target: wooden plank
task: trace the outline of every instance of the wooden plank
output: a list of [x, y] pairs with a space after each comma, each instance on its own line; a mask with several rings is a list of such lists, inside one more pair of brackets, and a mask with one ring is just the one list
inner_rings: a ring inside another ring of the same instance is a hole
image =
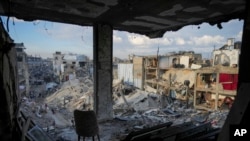
[[[237, 92], [236, 90], [218, 90], [219, 95], [232, 96], [236, 96]], [[212, 89], [202, 88], [196, 88], [196, 91], [200, 91], [207, 92], [216, 93], [216, 90]]]
[[237, 91], [235, 90], [222, 90], [218, 91], [219, 94], [229, 96], [236, 96], [237, 95]]
[[199, 104], [200, 105], [196, 105], [195, 108], [198, 109], [209, 111], [214, 111], [210, 108], [208, 108], [203, 105]]

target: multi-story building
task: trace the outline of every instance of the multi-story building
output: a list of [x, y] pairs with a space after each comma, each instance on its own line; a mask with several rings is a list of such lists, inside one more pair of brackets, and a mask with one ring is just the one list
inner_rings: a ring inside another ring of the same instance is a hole
[[63, 58], [64, 55], [60, 52], [55, 52], [53, 55], [53, 70], [56, 75], [60, 76], [61, 74], [61, 66]]
[[229, 38], [227, 44], [218, 49], [213, 51], [213, 66], [220, 65], [225, 66], [236, 67], [238, 66], [239, 58], [241, 43], [242, 42], [235, 42], [234, 44], [234, 40], [233, 38]]
[[23, 43], [16, 43], [15, 47], [17, 54], [17, 59], [18, 73], [19, 89], [19, 91], [20, 95], [24, 96], [28, 96], [30, 87], [29, 82], [29, 75], [27, 59], [27, 55], [25, 51], [23, 51], [27, 48], [25, 48]]
[[41, 57], [40, 56], [36, 56], [28, 55], [27, 58], [27, 62], [30, 67], [37, 67], [43, 65], [43, 61]]
[[87, 56], [80, 54], [72, 54], [74, 53], [62, 54], [61, 52], [57, 52], [53, 54], [53, 69], [55, 74], [59, 76], [61, 81], [64, 80], [68, 80], [73, 78], [76, 77], [76, 71], [80, 68], [88, 68], [89, 66], [89, 59]]

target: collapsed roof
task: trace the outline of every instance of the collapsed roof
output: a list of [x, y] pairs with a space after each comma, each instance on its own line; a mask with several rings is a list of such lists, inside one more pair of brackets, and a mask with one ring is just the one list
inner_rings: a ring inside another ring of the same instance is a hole
[[232, 19], [244, 19], [244, 15], [246, 0], [194, 0], [190, 1], [186, 0], [104, 0], [61, 0], [57, 1], [45, 0], [1, 0], [0, 5], [0, 15], [13, 16], [26, 21], [43, 20], [87, 26], [91, 26], [97, 23], [103, 23], [112, 25], [114, 30], [126, 31], [146, 35], [151, 38], [162, 37], [166, 31], [175, 31], [187, 25], [197, 25], [206, 22], [212, 25], [217, 24], [218, 28], [221, 28], [220, 22], [226, 22]]

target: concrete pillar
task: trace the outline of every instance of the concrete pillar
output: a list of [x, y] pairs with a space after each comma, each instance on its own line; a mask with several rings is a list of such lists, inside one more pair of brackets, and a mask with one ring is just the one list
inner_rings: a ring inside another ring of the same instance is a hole
[[112, 48], [113, 44], [112, 37], [113, 33], [113, 29], [110, 25], [102, 24], [97, 24], [93, 26], [93, 31], [94, 51], [93, 49], [94, 57], [93, 61], [94, 63], [94, 108], [97, 115], [98, 120], [101, 121], [109, 120], [113, 118], [112, 99], [112, 80], [113, 82], [112, 73], [112, 60], [113, 52]]

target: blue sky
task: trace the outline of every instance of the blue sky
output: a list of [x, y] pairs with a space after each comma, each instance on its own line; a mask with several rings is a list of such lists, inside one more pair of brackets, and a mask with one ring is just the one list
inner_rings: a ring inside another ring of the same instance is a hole
[[[166, 32], [162, 38], [150, 39], [145, 36], [137, 34], [119, 31], [113, 31], [113, 56], [124, 59], [128, 58], [128, 54], [143, 55], [155, 55], [159, 46], [159, 54], [163, 55], [169, 52], [187, 51], [194, 51], [197, 53], [202, 53], [204, 58], [209, 58], [214, 47], [219, 48], [227, 43], [227, 38], [235, 38], [235, 41], [241, 41], [243, 24], [243, 20], [232, 20], [226, 23], [222, 23], [222, 29], [218, 29], [217, 26], [211, 26], [205, 23], [200, 25], [192, 25], [184, 27], [176, 32]], [[93, 48], [92, 27], [81, 26], [44, 21], [27, 22], [13, 18], [10, 18], [9, 25], [9, 33], [12, 39], [17, 43], [23, 42], [26, 48], [26, 52], [30, 55], [39, 55], [45, 58], [48, 57], [52, 57], [52, 54], [56, 51], [60, 51], [64, 53], [70, 52], [73, 53], [84, 54], [88, 56], [92, 59], [93, 53]], [[2, 19], [6, 28], [6, 18], [2, 16]]]

